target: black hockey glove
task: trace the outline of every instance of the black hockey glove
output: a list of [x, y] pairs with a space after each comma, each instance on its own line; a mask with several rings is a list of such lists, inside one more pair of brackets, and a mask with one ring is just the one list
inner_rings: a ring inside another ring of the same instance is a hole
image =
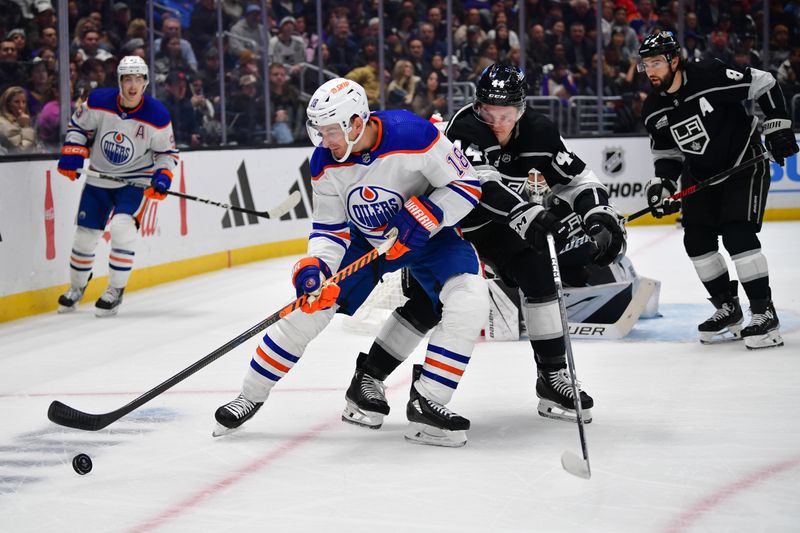
[[524, 239], [540, 251], [547, 249], [546, 238], [547, 233], [552, 233], [557, 244], [563, 246], [574, 236], [584, 234], [584, 230], [579, 216], [574, 213], [570, 213], [561, 219], [540, 205], [529, 203], [520, 205], [509, 213], [509, 225]]
[[677, 191], [676, 184], [670, 179], [654, 177], [646, 184], [645, 189], [650, 213], [656, 218], [660, 218], [666, 215], [675, 213], [679, 211], [681, 205], [680, 200], [673, 200], [669, 198]]
[[800, 150], [796, 141], [795, 135], [792, 130], [792, 124], [791, 120], [785, 119], [773, 119], [767, 120], [763, 123], [763, 132], [765, 136], [766, 149], [771, 153], [771, 159], [779, 165], [784, 166], [786, 158], [796, 154]]
[[615, 210], [609, 206], [600, 205], [589, 210], [584, 218], [587, 232], [594, 240], [597, 247], [597, 253], [594, 260], [597, 265], [604, 266], [609, 265], [623, 251], [626, 241], [626, 234], [624, 228], [620, 223], [620, 218]]

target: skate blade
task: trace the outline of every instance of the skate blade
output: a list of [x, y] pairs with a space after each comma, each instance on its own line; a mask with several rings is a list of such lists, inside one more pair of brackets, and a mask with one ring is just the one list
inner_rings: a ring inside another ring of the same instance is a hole
[[76, 310], [77, 305], [70, 306], [66, 306], [60, 305], [57, 311], [58, 314], [65, 314], [73, 312]]
[[744, 338], [746, 348], [752, 350], [777, 347], [783, 346], [784, 344], [783, 340], [778, 330], [770, 331], [763, 335], [749, 336]]
[[[538, 409], [540, 416], [557, 420], [577, 423], [577, 416], [576, 411], [566, 408], [555, 402], [541, 398], [539, 402]], [[584, 424], [589, 424], [592, 420], [591, 408], [586, 409], [582, 409], [582, 418]]]
[[406, 441], [417, 444], [445, 447], [462, 447], [467, 443], [466, 431], [449, 431], [416, 422], [410, 422], [408, 427], [404, 436]]
[[106, 309], [95, 308], [95, 317], [102, 318], [116, 316], [119, 308], [115, 307], [116, 308], [106, 310]]
[[212, 433], [212, 437], [218, 437], [228, 435], [237, 431], [241, 429], [241, 426], [234, 428], [229, 428], [221, 424], [217, 423]]
[[366, 411], [359, 408], [353, 403], [348, 400], [345, 408], [342, 414], [342, 421], [358, 426], [376, 430], [381, 428], [385, 415], [376, 412]]
[[701, 344], [716, 344], [741, 340], [742, 338], [740, 333], [743, 328], [742, 323], [738, 323], [719, 331], [715, 332], [700, 332], [700, 340]]

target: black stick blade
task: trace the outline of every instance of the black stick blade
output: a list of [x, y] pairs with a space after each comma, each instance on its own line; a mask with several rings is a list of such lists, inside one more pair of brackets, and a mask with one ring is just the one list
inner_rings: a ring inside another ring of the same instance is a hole
[[89, 414], [75, 409], [58, 401], [53, 401], [50, 405], [48, 411], [48, 419], [59, 425], [72, 428], [89, 431], [96, 431], [102, 429], [108, 425], [108, 422], [105, 423], [100, 415]]

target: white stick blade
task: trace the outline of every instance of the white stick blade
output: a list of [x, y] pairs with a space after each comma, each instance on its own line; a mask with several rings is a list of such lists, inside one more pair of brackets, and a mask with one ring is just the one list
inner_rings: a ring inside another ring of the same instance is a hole
[[562, 467], [569, 473], [573, 475], [587, 480], [591, 478], [591, 473], [588, 461], [584, 460], [574, 453], [568, 450], [562, 453], [561, 460]]

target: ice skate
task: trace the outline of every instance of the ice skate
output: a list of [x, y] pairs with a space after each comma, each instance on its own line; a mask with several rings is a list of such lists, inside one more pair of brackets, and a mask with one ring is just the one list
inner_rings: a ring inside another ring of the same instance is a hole
[[[539, 414], [544, 417], [573, 422], [577, 422], [577, 415], [575, 409], [574, 397], [569, 374], [566, 368], [555, 371], [539, 371], [536, 386], [536, 393], [540, 399], [538, 407]], [[583, 422], [587, 424], [592, 421], [593, 398], [579, 388], [581, 383], [577, 383], [581, 403]]]
[[707, 320], [698, 326], [700, 337], [700, 342], [704, 344], [710, 344], [723, 341], [737, 340], [741, 338], [740, 333], [742, 329], [743, 315], [737, 294], [738, 281], [732, 280], [730, 284], [730, 292], [709, 299], [718, 310]]
[[67, 291], [59, 297], [58, 302], [59, 304], [58, 313], [62, 314], [71, 312], [75, 310], [78, 304], [83, 297], [89, 281], [92, 279], [91, 273], [86, 284], [82, 287], [71, 286]]
[[379, 429], [382, 425], [384, 417], [389, 414], [390, 409], [385, 396], [385, 386], [383, 382], [372, 377], [363, 370], [357, 368], [346, 394], [346, 400], [347, 404], [342, 415], [342, 420], [352, 424], [372, 429]]
[[417, 390], [414, 384], [421, 372], [422, 365], [414, 365], [414, 377], [411, 388], [410, 399], [407, 405], [407, 417], [410, 423], [405, 435], [406, 440], [414, 443], [447, 447], [460, 447], [466, 444], [466, 432], [470, 427], [469, 420], [451, 411], [444, 405], [422, 396]]
[[98, 317], [114, 316], [118, 313], [119, 307], [122, 301], [125, 288], [118, 288], [108, 287], [95, 304], [95, 315]]
[[770, 298], [763, 300], [755, 300], [751, 301], [752, 320], [748, 326], [741, 330], [741, 336], [744, 340], [745, 344], [748, 349], [758, 349], [783, 346], [783, 341], [779, 331], [780, 324], [773, 304]]
[[217, 437], [229, 434], [235, 431], [245, 422], [251, 418], [260, 409], [264, 402], [253, 402], [244, 397], [241, 393], [237, 398], [218, 408], [215, 413], [215, 417], [217, 424], [211, 436]]

